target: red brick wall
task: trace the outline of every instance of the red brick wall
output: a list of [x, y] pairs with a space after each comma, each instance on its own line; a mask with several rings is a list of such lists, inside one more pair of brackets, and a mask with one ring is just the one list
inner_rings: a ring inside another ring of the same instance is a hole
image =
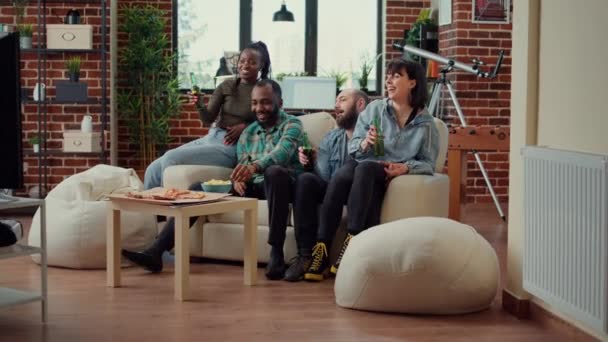
[[[88, 154], [62, 153], [62, 131], [72, 129], [79, 129], [81, 121], [84, 115], [89, 114], [93, 116], [93, 129], [97, 132], [101, 131], [101, 105], [61, 105], [49, 104], [48, 109], [47, 123], [48, 175], [49, 190], [56, 184], [68, 176], [86, 169], [99, 163], [100, 159], [98, 154]], [[75, 56], [80, 56], [82, 60], [80, 79], [88, 84], [88, 91], [89, 97], [101, 97], [101, 53], [60, 53], [48, 55], [47, 66], [47, 97], [55, 97], [55, 81], [67, 79], [64, 63], [66, 59]], [[38, 133], [38, 123], [37, 104], [30, 103], [23, 105], [23, 124], [25, 187], [19, 192], [26, 192], [38, 183], [38, 156], [33, 154], [28, 139]], [[101, 8], [99, 4], [56, 4], [48, 3], [47, 8], [47, 23], [53, 24], [61, 23], [59, 18], [63, 18], [70, 8], [78, 8], [85, 22], [94, 26], [93, 35], [93, 49], [99, 49], [101, 42]], [[31, 99], [34, 87], [37, 81], [37, 56], [35, 52], [21, 52], [21, 86], [27, 89], [28, 95]], [[12, 6], [3, 2], [0, 6], [0, 23], [16, 25], [15, 13]], [[24, 22], [34, 24], [33, 46], [37, 46], [37, 8], [35, 3], [27, 7]]]
[[[472, 58], [477, 57], [487, 64], [486, 70], [494, 67], [500, 49], [505, 49], [505, 58], [499, 76], [493, 80], [479, 78], [470, 73], [461, 71], [453, 72], [450, 76], [468, 125], [491, 126], [510, 126], [511, 39], [512, 24], [504, 24], [472, 23], [472, 0], [453, 0], [452, 24], [439, 27], [439, 54], [469, 64]], [[493, 187], [501, 202], [506, 202], [508, 198], [508, 153], [504, 152], [496, 153], [480, 153], [483, 164], [487, 171]], [[481, 173], [472, 155], [470, 155], [468, 165], [469, 169], [467, 181], [466, 202], [488, 202], [492, 201]], [[443, 98], [447, 116], [446, 121], [456, 126], [460, 125], [460, 121], [451, 105], [445, 101], [449, 96], [445, 92]]]
[[[486, 63], [493, 65], [499, 48], [504, 48], [509, 56], [511, 44], [511, 25], [483, 24], [471, 24], [471, 0], [454, 0], [452, 24], [440, 27], [440, 54], [465, 62], [472, 57], [481, 57]], [[451, 76], [469, 125], [509, 125], [510, 71], [510, 58], [506, 57], [499, 79], [490, 81], [476, 78], [469, 74], [454, 72]], [[403, 38], [404, 30], [409, 29], [422, 8], [430, 7], [430, 0], [415, 1], [411, 0], [388, 0], [386, 8], [387, 28], [385, 41], [388, 60], [401, 54], [390, 46], [395, 41]], [[93, 114], [96, 131], [100, 130], [99, 106], [67, 106], [55, 105], [49, 107], [49, 148], [61, 149], [61, 132], [65, 129], [77, 129], [84, 113]], [[49, 183], [51, 187], [70, 175], [82, 171], [99, 163], [99, 157], [92, 155], [58, 153], [49, 157]], [[192, 106], [186, 105], [180, 117], [171, 121], [171, 136], [175, 137], [170, 147], [175, 147], [204, 135], [206, 131], [201, 125], [198, 115]], [[508, 153], [483, 153], [482, 158], [501, 200], [506, 201], [508, 180]], [[88, 23], [98, 24], [100, 20], [99, 4], [48, 4], [49, 23], [57, 16], [62, 17], [70, 7], [81, 8]], [[89, 84], [89, 96], [98, 96], [100, 92], [100, 54], [87, 54], [81, 77]], [[491, 200], [475, 163], [471, 158], [466, 201], [482, 202]], [[119, 166], [138, 168], [137, 147], [129, 144], [126, 126], [119, 121]], [[31, 90], [36, 82], [36, 54], [22, 54], [22, 83]], [[52, 87], [55, 79], [65, 79], [63, 61], [71, 54], [59, 54], [49, 56], [49, 85]], [[37, 124], [36, 105], [24, 105], [24, 140], [28, 146], [27, 139], [38, 130]], [[167, 11], [167, 33], [171, 33], [171, 0], [119, 0], [118, 7], [131, 4], [146, 4], [157, 5]], [[38, 183], [37, 158], [28, 153], [26, 157], [26, 184], [28, 188]], [[0, 23], [14, 24], [14, 11], [10, 5], [0, 5]], [[29, 6], [25, 22], [35, 23], [36, 7]], [[95, 44], [100, 44], [99, 27], [95, 26]], [[119, 35], [119, 47], [125, 36]], [[54, 94], [51, 87], [49, 95]]]
[[386, 48], [386, 60], [387, 62], [394, 58], [402, 56], [402, 53], [393, 49], [392, 44], [396, 41], [404, 39], [404, 31], [410, 29], [412, 24], [416, 21], [421, 9], [428, 8], [432, 5], [430, 0], [415, 1], [411, 0], [388, 0], [386, 4], [386, 40], [385, 44]]

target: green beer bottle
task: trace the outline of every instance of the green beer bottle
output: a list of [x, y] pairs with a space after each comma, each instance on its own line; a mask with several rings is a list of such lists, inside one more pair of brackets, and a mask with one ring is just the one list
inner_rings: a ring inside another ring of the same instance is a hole
[[304, 132], [303, 135], [302, 142], [303, 142], [302, 146], [304, 154], [306, 155], [309, 160], [309, 162], [307, 166], [306, 164], [306, 168], [312, 168], [313, 164], [313, 159], [312, 161], [313, 155], [313, 148], [311, 144], [310, 143], [308, 136], [306, 132]]
[[382, 130], [380, 118], [378, 114], [376, 114], [375, 118], [374, 116], [373, 124], [376, 128], [377, 137], [376, 138], [376, 142], [374, 145], [374, 156], [377, 157], [384, 156], [384, 138]]
[[191, 94], [194, 95], [199, 95], [200, 93], [200, 89], [196, 83], [196, 81], [195, 76], [193, 72], [190, 72], [191, 88]]

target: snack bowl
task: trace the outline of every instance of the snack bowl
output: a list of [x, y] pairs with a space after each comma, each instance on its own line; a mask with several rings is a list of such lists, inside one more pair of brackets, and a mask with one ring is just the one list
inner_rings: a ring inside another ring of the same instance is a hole
[[202, 182], [201, 185], [203, 189], [203, 191], [207, 192], [220, 193], [229, 193], [232, 188], [232, 184], [231, 181], [227, 180], [228, 181], [218, 180], [213, 179], [205, 182]]

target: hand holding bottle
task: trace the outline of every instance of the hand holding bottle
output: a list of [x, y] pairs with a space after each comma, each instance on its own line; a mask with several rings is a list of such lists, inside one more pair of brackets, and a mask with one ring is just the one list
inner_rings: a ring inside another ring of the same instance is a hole
[[298, 155], [299, 161], [304, 167], [308, 167], [312, 165], [314, 161], [316, 153], [316, 149], [312, 148], [309, 150], [305, 150], [304, 147], [299, 147], [298, 150]]

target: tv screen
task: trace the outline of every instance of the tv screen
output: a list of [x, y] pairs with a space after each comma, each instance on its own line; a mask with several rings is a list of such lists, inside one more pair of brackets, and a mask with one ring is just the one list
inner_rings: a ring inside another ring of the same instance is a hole
[[18, 34], [12, 33], [0, 32], [0, 144], [0, 189], [16, 189], [23, 188], [22, 145], [21, 115], [20, 82], [20, 66], [19, 43]]

